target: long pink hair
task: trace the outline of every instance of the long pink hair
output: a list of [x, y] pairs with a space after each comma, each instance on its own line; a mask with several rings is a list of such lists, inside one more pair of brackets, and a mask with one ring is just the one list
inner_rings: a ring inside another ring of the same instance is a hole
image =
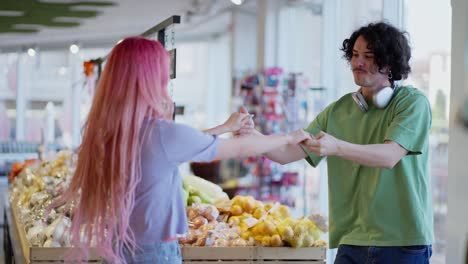
[[[100, 255], [113, 263], [123, 263], [123, 250], [125, 246], [133, 252], [137, 242], [129, 226], [130, 216], [134, 206], [136, 186], [141, 180], [140, 154], [144, 138], [148, 131], [143, 128], [144, 118], [150, 117], [170, 119], [173, 111], [172, 102], [167, 91], [169, 75], [169, 55], [159, 42], [139, 37], [132, 37], [124, 40], [113, 48], [98, 84], [89, 115], [83, 129], [83, 139], [78, 151], [77, 168], [68, 189], [54, 204], [55, 206], [65, 203], [70, 207], [74, 206], [71, 228], [72, 242], [73, 246], [90, 247], [92, 239]], [[82, 237], [80, 242], [80, 232], [83, 232]]]

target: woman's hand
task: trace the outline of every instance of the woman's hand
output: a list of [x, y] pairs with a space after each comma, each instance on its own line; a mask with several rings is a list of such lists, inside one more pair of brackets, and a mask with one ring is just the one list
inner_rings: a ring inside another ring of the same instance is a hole
[[246, 118], [242, 120], [242, 125], [240, 129], [236, 131], [233, 132], [235, 136], [242, 136], [254, 134], [260, 134], [259, 132], [255, 130], [254, 126], [253, 115], [250, 114], [244, 106], [241, 106], [239, 110], [239, 113], [242, 114], [248, 114], [249, 116], [248, 120], [247, 118]]
[[255, 134], [260, 134], [259, 132], [255, 130], [253, 120], [251, 115], [248, 119], [244, 119], [242, 125], [242, 126], [239, 130], [234, 132], [235, 135], [237, 136], [241, 136]]
[[288, 144], [293, 145], [295, 145], [304, 141], [312, 138], [312, 136], [307, 132], [302, 129], [300, 129], [295, 131], [287, 133], [286, 135], [288, 138]]
[[224, 128], [225, 127], [228, 132], [237, 132], [241, 130], [242, 129], [246, 129], [249, 127], [250, 123], [250, 115], [245, 113], [238, 113], [236, 112], [231, 114], [229, 118], [223, 123]]
[[236, 112], [230, 115], [230, 117], [222, 124], [215, 127], [204, 130], [203, 132], [208, 134], [215, 135], [220, 135], [228, 132], [232, 132], [236, 136], [243, 134], [250, 134], [254, 128], [254, 124], [252, 120], [250, 115], [244, 107], [240, 112]]

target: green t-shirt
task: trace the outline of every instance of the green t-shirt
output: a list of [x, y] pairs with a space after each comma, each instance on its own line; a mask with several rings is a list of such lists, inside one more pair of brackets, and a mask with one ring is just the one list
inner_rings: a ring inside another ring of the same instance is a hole
[[[427, 245], [433, 242], [433, 217], [430, 178], [428, 172], [428, 142], [432, 116], [429, 102], [421, 92], [415, 88], [402, 86], [396, 89], [392, 99], [385, 109], [380, 109], [369, 102], [369, 112], [361, 112], [349, 93], [330, 105], [308, 126], [307, 131], [315, 135], [321, 130], [339, 139], [356, 144], [381, 144], [388, 140], [396, 142], [409, 151], [392, 169], [367, 167], [336, 156], [328, 156], [329, 219], [330, 223], [330, 248], [335, 248], [341, 244], [368, 246], [388, 246]], [[315, 167], [322, 158], [306, 151], [308, 155], [307, 161]]]

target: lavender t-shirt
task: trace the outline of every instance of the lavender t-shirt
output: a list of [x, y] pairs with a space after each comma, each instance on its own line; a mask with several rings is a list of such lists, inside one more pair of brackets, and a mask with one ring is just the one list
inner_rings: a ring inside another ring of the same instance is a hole
[[215, 136], [208, 135], [188, 126], [161, 119], [145, 120], [144, 126], [149, 126], [150, 131], [144, 142], [141, 155], [142, 179], [136, 189], [134, 209], [130, 218], [130, 226], [135, 235], [138, 244], [149, 244], [166, 240], [188, 231], [186, 215], [182, 191], [182, 180], [177, 167], [184, 162], [191, 161], [204, 162], [213, 160], [218, 150], [219, 139]]

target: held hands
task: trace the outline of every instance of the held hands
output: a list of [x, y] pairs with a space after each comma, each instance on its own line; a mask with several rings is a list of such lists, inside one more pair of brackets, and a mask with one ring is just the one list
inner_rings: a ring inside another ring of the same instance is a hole
[[229, 118], [224, 122], [223, 126], [230, 132], [236, 132], [242, 129], [245, 129], [249, 127], [250, 117], [250, 115], [248, 114], [235, 112], [231, 114]]
[[321, 131], [315, 136], [311, 136], [310, 138], [303, 142], [303, 145], [311, 152], [317, 155], [322, 156], [338, 155], [340, 150], [339, 143], [340, 145], [340, 140], [322, 131]]
[[220, 135], [229, 132], [233, 132], [235, 133], [244, 129], [249, 129], [250, 125], [251, 119], [250, 115], [247, 113], [234, 113], [230, 115], [230, 116], [224, 123], [220, 125], [203, 131], [205, 133], [213, 135]]
[[241, 136], [253, 134], [258, 133], [255, 129], [254, 127], [254, 123], [252, 117], [244, 106], [241, 106], [239, 110], [239, 114], [246, 115], [249, 117], [247, 118], [242, 119], [242, 125], [240, 129], [233, 131], [235, 136]]
[[303, 142], [307, 142], [312, 139], [311, 137], [312, 135], [302, 129], [300, 129], [295, 131], [287, 133], [286, 135], [288, 139], [288, 144], [294, 145]]

